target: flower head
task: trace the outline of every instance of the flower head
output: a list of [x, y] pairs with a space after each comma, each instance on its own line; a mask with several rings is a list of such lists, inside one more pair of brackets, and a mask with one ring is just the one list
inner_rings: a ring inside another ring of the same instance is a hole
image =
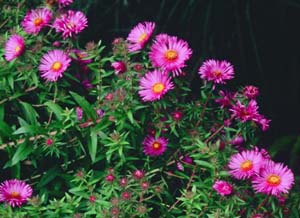
[[251, 100], [248, 104], [247, 106], [243, 105], [240, 101], [237, 101], [236, 105], [233, 106], [230, 110], [236, 118], [237, 117], [241, 122], [245, 122], [249, 120], [253, 120], [259, 116], [257, 103], [255, 100]]
[[259, 173], [260, 169], [263, 164], [265, 159], [263, 158], [261, 153], [257, 151], [253, 150], [245, 150], [247, 151], [243, 151], [240, 153], [235, 154], [231, 156], [228, 167], [229, 167], [230, 171], [229, 172], [231, 175], [237, 179], [246, 179], [251, 177], [257, 173]]
[[20, 180], [14, 179], [10, 180], [7, 180], [0, 184], [0, 202], [5, 202], [9, 204], [9, 205], [13, 207], [17, 206], [19, 207], [29, 199], [32, 195], [32, 189], [29, 185], [24, 182]]
[[259, 114], [259, 115], [254, 118], [253, 121], [254, 121], [261, 127], [262, 131], [266, 131], [269, 127], [269, 122], [270, 124], [271, 120], [267, 119], [262, 115]]
[[150, 50], [149, 57], [154, 67], [160, 67], [163, 71], [172, 72], [174, 76], [179, 76], [182, 72], [182, 68], [186, 66], [185, 62], [191, 57], [192, 51], [189, 47], [187, 42], [181, 39], [179, 39], [175, 36], [169, 36], [165, 34], [157, 36]]
[[75, 34], [77, 34], [84, 30], [87, 26], [87, 19], [85, 15], [80, 11], [78, 11], [68, 10], [67, 13], [61, 15], [60, 17], [56, 18], [53, 24], [53, 26], [56, 30], [56, 32], [62, 32], [63, 39], [64, 38], [71, 37]]
[[70, 64], [71, 60], [65, 52], [61, 50], [52, 50], [42, 56], [41, 63], [39, 66], [39, 69], [41, 73], [41, 77], [47, 80], [48, 81], [54, 82], [58, 80], [58, 78], [62, 77], [64, 72], [68, 67]]
[[249, 86], [245, 86], [243, 90], [243, 94], [244, 94], [246, 98], [251, 99], [255, 99], [259, 94], [259, 89], [257, 87], [250, 85]]
[[73, 0], [59, 0], [57, 1], [60, 7], [63, 7], [69, 5], [73, 3]]
[[137, 51], [142, 49], [151, 36], [153, 32], [155, 27], [155, 23], [151, 22], [143, 22], [145, 23], [140, 23], [138, 24], [132, 29], [127, 38], [128, 44], [128, 50], [131, 52]]
[[228, 62], [224, 60], [222, 61], [211, 59], [206, 61], [205, 61], [199, 69], [199, 73], [201, 78], [208, 81], [212, 81], [216, 84], [225, 84], [227, 80], [229, 80], [233, 78], [234, 76], [234, 69], [232, 65]]
[[118, 74], [126, 72], [127, 68], [125, 63], [122, 61], [115, 61], [117, 62], [113, 62], [111, 65], [114, 69], [115, 70], [115, 74], [118, 75]]
[[232, 105], [232, 101], [236, 96], [236, 94], [235, 93], [227, 92], [220, 90], [219, 92], [219, 96], [220, 94], [221, 98], [216, 99], [215, 102], [221, 105], [221, 108], [230, 107]]
[[163, 154], [166, 150], [168, 142], [164, 137], [154, 138], [153, 136], [149, 136], [149, 134], [144, 140], [142, 144], [144, 145], [144, 152], [146, 155], [153, 156], [159, 156]]
[[270, 195], [274, 195], [277, 196], [282, 193], [288, 193], [294, 183], [294, 176], [291, 170], [289, 169], [281, 163], [276, 163], [272, 161], [269, 161], [265, 164], [264, 168], [260, 173], [260, 174], [253, 178], [252, 182], [253, 188], [256, 192], [263, 193]]
[[23, 20], [21, 24], [24, 30], [27, 34], [33, 34], [35, 35], [40, 32], [40, 31], [43, 27], [47, 26], [50, 21], [52, 17], [52, 13], [49, 9], [45, 8], [37, 8], [39, 9], [32, 10], [28, 12], [27, 13]]
[[12, 35], [5, 44], [5, 58], [7, 61], [11, 61], [21, 55], [25, 49], [24, 39], [20, 35], [14, 34], [16, 35]]
[[76, 60], [79, 64], [83, 65], [88, 64], [92, 62], [92, 58], [89, 58], [89, 53], [86, 52], [86, 51], [75, 49], [72, 50], [72, 51], [75, 55], [74, 60]]
[[233, 189], [232, 184], [231, 186], [228, 182], [220, 180], [218, 180], [214, 183], [213, 187], [219, 194], [223, 196], [228, 195], [230, 195], [231, 194]]
[[152, 101], [159, 100], [163, 95], [167, 93], [167, 91], [174, 88], [173, 84], [170, 77], [168, 77], [168, 75], [157, 70], [154, 70], [154, 71], [146, 73], [146, 75], [145, 76], [141, 78], [140, 82], [139, 91], [139, 95], [142, 97], [143, 101]]

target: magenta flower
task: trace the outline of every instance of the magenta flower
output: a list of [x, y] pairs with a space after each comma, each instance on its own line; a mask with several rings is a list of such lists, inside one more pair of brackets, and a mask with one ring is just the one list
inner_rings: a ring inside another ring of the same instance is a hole
[[80, 121], [82, 120], [83, 116], [83, 112], [82, 108], [78, 107], [76, 107], [76, 112], [77, 120]]
[[139, 88], [139, 95], [142, 97], [143, 101], [152, 101], [159, 100], [163, 95], [167, 93], [167, 91], [174, 88], [174, 86], [172, 82], [170, 77], [168, 77], [168, 75], [157, 70], [154, 70], [154, 71], [146, 73], [144, 77], [141, 78]]
[[234, 76], [234, 69], [232, 65], [228, 62], [224, 60], [222, 61], [211, 59], [206, 61], [205, 61], [199, 69], [199, 73], [201, 78], [208, 81], [212, 81], [216, 84], [225, 84], [227, 80], [229, 80], [233, 78]]
[[37, 35], [43, 27], [47, 26], [50, 21], [52, 17], [52, 13], [49, 9], [45, 8], [37, 8], [39, 9], [32, 10], [28, 12], [27, 13], [23, 20], [21, 24], [24, 30], [27, 34], [32, 34]]
[[254, 118], [253, 121], [254, 121], [261, 127], [262, 131], [266, 131], [269, 127], [269, 122], [270, 124], [271, 120], [267, 119], [262, 115], [259, 114], [259, 115]]
[[73, 0], [59, 0], [57, 1], [60, 7], [64, 7], [69, 5], [73, 3]]
[[62, 77], [64, 72], [68, 67], [70, 64], [71, 60], [65, 52], [61, 50], [53, 50], [43, 55], [41, 59], [41, 63], [39, 67], [39, 69], [41, 73], [41, 77], [47, 80], [47, 81], [54, 82], [58, 80], [58, 78]]
[[246, 179], [251, 177], [259, 172], [263, 164], [265, 159], [263, 158], [261, 153], [254, 150], [246, 150], [248, 151], [243, 151], [240, 153], [235, 154], [231, 156], [228, 167], [230, 168], [229, 172], [230, 174], [237, 179]]
[[227, 92], [220, 90], [219, 93], [221, 97], [221, 98], [216, 99], [215, 102], [221, 105], [221, 109], [222, 108], [228, 107], [232, 105], [232, 100], [236, 97], [236, 93]]
[[222, 180], [218, 180], [214, 183], [213, 187], [219, 194], [223, 196], [228, 195], [230, 195], [231, 194], [233, 189], [232, 185], [231, 185], [227, 182]]
[[174, 121], [180, 121], [181, 120], [183, 116], [183, 112], [178, 110], [177, 111], [173, 111], [171, 114], [172, 117]]
[[259, 89], [257, 87], [250, 85], [249, 86], [245, 86], [243, 90], [243, 93], [246, 98], [251, 99], [255, 99], [259, 94]]
[[235, 145], [240, 145], [244, 142], [244, 138], [240, 135], [238, 135], [234, 137], [230, 142], [230, 144], [234, 145], [237, 146]]
[[191, 57], [192, 51], [189, 47], [187, 42], [181, 39], [179, 39], [175, 36], [169, 36], [165, 34], [162, 35], [158, 35], [155, 40], [150, 50], [149, 57], [154, 67], [160, 67], [163, 71], [172, 72], [174, 77], [182, 74], [182, 68], [186, 66], [185, 62]]
[[114, 68], [115, 72], [116, 75], [126, 72], [127, 68], [125, 63], [122, 61], [117, 61], [115, 62], [114, 62], [110, 65]]
[[11, 36], [5, 44], [4, 49], [5, 47], [5, 58], [7, 61], [11, 61], [19, 56], [23, 53], [25, 49], [25, 45], [23, 37], [22, 37], [19, 35], [15, 34]]
[[155, 23], [151, 22], [143, 22], [145, 23], [140, 23], [135, 26], [130, 32], [127, 38], [128, 44], [128, 48], [129, 52], [132, 52], [137, 51], [142, 49], [151, 36], [153, 32], [155, 27]]
[[67, 13], [61, 15], [60, 17], [56, 18], [53, 24], [53, 26], [56, 30], [56, 32], [62, 32], [63, 39], [64, 38], [71, 37], [74, 35], [79, 33], [84, 30], [87, 26], [87, 19], [85, 15], [80, 11], [78, 11], [68, 10]]
[[147, 135], [149, 136], [146, 136], [142, 144], [144, 145], [144, 152], [146, 155], [153, 156], [159, 156], [163, 154], [166, 150], [168, 142], [164, 137], [154, 138], [153, 136]]
[[294, 183], [294, 176], [291, 170], [289, 169], [281, 163], [275, 163], [272, 161], [268, 161], [265, 165], [264, 169], [262, 170], [260, 174], [254, 177], [252, 181], [253, 188], [256, 192], [260, 193], [264, 193], [268, 195], [273, 195], [277, 196], [282, 193], [288, 193]]
[[14, 179], [10, 180], [7, 180], [0, 184], [0, 202], [5, 202], [9, 204], [9, 205], [13, 207], [17, 206], [19, 207], [29, 199], [32, 195], [32, 189], [29, 185], [24, 182], [20, 180]]
[[250, 100], [250, 101], [247, 106], [243, 105], [240, 101], [237, 101], [236, 105], [233, 106], [230, 110], [236, 118], [238, 118], [241, 122], [245, 122], [249, 120], [253, 120], [259, 116], [257, 102], [254, 100]]

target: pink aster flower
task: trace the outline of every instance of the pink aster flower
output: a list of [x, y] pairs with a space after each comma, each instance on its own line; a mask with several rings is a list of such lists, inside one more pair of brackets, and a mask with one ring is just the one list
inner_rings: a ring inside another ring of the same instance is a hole
[[73, 3], [73, 0], [58, 0], [59, 7], [60, 5], [62, 7], [67, 6]]
[[142, 144], [144, 145], [144, 152], [146, 155], [153, 156], [159, 156], [163, 154], [166, 150], [168, 142], [164, 137], [154, 138], [153, 136], [147, 135]]
[[266, 195], [273, 195], [277, 196], [282, 193], [288, 193], [294, 183], [294, 176], [291, 170], [289, 169], [281, 163], [276, 163], [272, 161], [268, 161], [260, 174], [253, 178], [252, 182], [253, 188], [256, 192], [268, 194]]
[[234, 69], [232, 65], [228, 62], [224, 60], [222, 61], [211, 59], [206, 61], [205, 61], [199, 69], [199, 73], [201, 78], [208, 81], [212, 81], [216, 84], [225, 84], [227, 80], [229, 80], [233, 78], [234, 76]]
[[251, 100], [248, 104], [247, 106], [243, 105], [240, 101], [237, 101], [236, 105], [233, 106], [230, 110], [236, 118], [238, 118], [241, 122], [245, 122], [249, 120], [253, 120], [259, 116], [257, 103], [255, 100]]
[[221, 105], [221, 109], [222, 108], [228, 107], [232, 105], [232, 100], [236, 97], [236, 93], [233, 93], [220, 90], [219, 92], [219, 96], [220, 94], [221, 98], [216, 99], [215, 102]]
[[266, 131], [269, 127], [269, 122], [270, 124], [271, 120], [267, 119], [262, 115], [258, 114], [260, 115], [258, 115], [252, 120], [254, 121], [261, 127], [262, 131]]
[[155, 23], [151, 22], [143, 22], [145, 23], [140, 23], [138, 24], [132, 29], [127, 38], [128, 44], [128, 48], [129, 52], [132, 52], [137, 51], [142, 49], [151, 36], [153, 32], [155, 27]]
[[110, 65], [114, 68], [115, 72], [116, 75], [126, 72], [127, 68], [125, 63], [122, 61], [117, 61], [115, 62], [114, 62]]
[[64, 38], [71, 37], [75, 34], [77, 34], [84, 30], [87, 26], [87, 19], [85, 15], [80, 11], [78, 11], [68, 10], [67, 13], [61, 15], [60, 17], [56, 18], [53, 24], [53, 26], [56, 30], [56, 32], [62, 32], [63, 39]]
[[261, 153], [254, 150], [246, 150], [236, 154], [232, 155], [230, 159], [229, 164], [228, 166], [230, 170], [229, 171], [230, 174], [237, 179], [246, 179], [251, 177], [257, 173], [259, 173], [261, 167], [264, 162], [265, 159], [262, 157]]
[[16, 34], [14, 35], [12, 35], [5, 44], [5, 58], [7, 61], [11, 61], [21, 55], [25, 49], [24, 38]]
[[257, 87], [250, 85], [249, 86], [245, 86], [243, 90], [243, 94], [244, 94], [246, 98], [251, 99], [252, 99], [256, 98], [259, 94], [259, 89]]
[[29, 185], [24, 182], [20, 180], [14, 179], [10, 180], [7, 180], [0, 184], [0, 202], [5, 202], [9, 204], [9, 205], [13, 207], [17, 206], [19, 207], [29, 199], [32, 195], [32, 189]]
[[172, 72], [174, 77], [182, 74], [182, 68], [186, 66], [185, 62], [191, 57], [192, 51], [189, 47], [187, 42], [181, 39], [179, 39], [175, 36], [169, 36], [165, 34], [161, 35], [158, 35], [155, 40], [150, 50], [149, 57], [154, 67], [160, 67], [163, 71]]
[[213, 187], [219, 194], [223, 196], [228, 195], [230, 195], [231, 194], [233, 189], [232, 184], [231, 186], [228, 182], [220, 180], [218, 180], [214, 183]]
[[67, 69], [70, 64], [71, 60], [65, 52], [61, 50], [52, 50], [42, 56], [41, 60], [41, 64], [39, 65], [39, 69], [41, 73], [41, 77], [47, 80], [48, 81], [54, 82], [58, 80], [58, 78], [62, 77], [63, 76], [63, 72]]
[[157, 70], [154, 70], [154, 71], [146, 73], [144, 77], [141, 78], [140, 82], [139, 91], [139, 95], [142, 97], [143, 101], [152, 101], [159, 100], [163, 95], [167, 93], [167, 91], [174, 88], [174, 86], [172, 82], [170, 77], [168, 77], [168, 75]]
[[52, 17], [52, 13], [49, 9], [45, 8], [37, 8], [39, 9], [32, 10], [28, 12], [27, 13], [23, 20], [21, 24], [24, 30], [27, 34], [33, 34], [35, 35], [44, 27], [49, 23]]

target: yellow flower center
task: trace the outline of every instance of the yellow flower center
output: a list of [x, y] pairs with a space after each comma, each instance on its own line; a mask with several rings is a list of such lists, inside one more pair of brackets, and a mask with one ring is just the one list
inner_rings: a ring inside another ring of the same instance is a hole
[[274, 174], [270, 174], [267, 178], [267, 183], [272, 186], [277, 186], [281, 183], [281, 179], [278, 175]]
[[20, 46], [16, 46], [15, 49], [16, 54], [17, 53], [21, 51], [21, 47]]
[[69, 29], [73, 29], [75, 26], [75, 24], [71, 22], [70, 22], [66, 24], [67, 28]]
[[215, 70], [213, 73], [214, 76], [217, 77], [221, 76], [222, 72], [219, 70]]
[[62, 67], [62, 63], [58, 61], [57, 61], [53, 63], [51, 67], [52, 70], [55, 71], [59, 71]]
[[253, 164], [252, 161], [248, 160], [245, 161], [241, 164], [240, 169], [243, 171], [248, 171], [252, 169], [253, 168]]
[[20, 193], [15, 191], [13, 191], [10, 193], [10, 197], [13, 198], [19, 198], [20, 197]]
[[152, 145], [152, 148], [156, 150], [159, 150], [161, 148], [161, 144], [159, 142], [155, 141]]
[[143, 32], [145, 33], [142, 33], [139, 37], [137, 41], [139, 42], [139, 43], [144, 41], [147, 37], [148, 36], [147, 33]]
[[166, 51], [164, 55], [165, 58], [169, 61], [173, 61], [177, 59], [178, 58], [178, 54], [177, 51], [170, 49]]
[[33, 22], [35, 26], [38, 26], [42, 24], [43, 23], [43, 19], [41, 18], [35, 18]]
[[155, 94], [159, 94], [160, 93], [163, 91], [165, 87], [163, 83], [159, 82], [157, 83], [156, 83], [152, 86], [152, 90]]

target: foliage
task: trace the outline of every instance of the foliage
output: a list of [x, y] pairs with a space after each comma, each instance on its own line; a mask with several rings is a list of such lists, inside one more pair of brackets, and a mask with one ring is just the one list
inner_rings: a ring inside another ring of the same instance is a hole
[[[148, 57], [148, 47], [140, 51], [129, 53], [126, 46], [126, 41], [120, 38], [114, 40], [111, 51], [100, 42], [87, 42], [84, 49], [80, 47], [77, 37], [63, 39], [49, 26], [37, 35], [26, 34], [19, 24], [29, 9], [25, 2], [12, 1], [5, 4], [1, 21], [4, 27], [1, 31], [1, 45], [5, 43], [13, 33], [17, 33], [25, 38], [26, 50], [23, 55], [10, 62], [4, 59], [4, 46], [1, 46], [0, 54], [1, 67], [0, 72], [0, 147], [5, 156], [5, 163], [1, 164], [6, 173], [5, 178], [17, 178], [25, 181], [33, 187], [34, 195], [26, 204], [19, 208], [13, 208], [5, 204], [0, 205], [0, 213], [2, 217], [121, 217], [252, 217], [259, 214], [263, 217], [298, 217], [299, 204], [298, 187], [294, 187], [289, 195], [284, 195], [284, 202], [278, 197], [268, 196], [254, 192], [249, 181], [242, 181], [232, 178], [228, 172], [228, 164], [230, 156], [238, 152], [232, 140], [242, 135], [244, 148], [253, 149], [257, 143], [257, 122], [239, 122], [227, 108], [220, 107], [216, 100], [221, 98], [219, 90], [224, 89], [222, 85], [205, 81], [199, 85], [199, 98], [193, 99], [188, 81], [182, 76], [172, 78], [175, 87], [158, 101], [144, 102], [138, 94], [141, 77], [154, 68]], [[56, 47], [58, 42], [59, 48], [69, 52], [73, 63], [57, 82], [48, 82], [41, 78], [38, 66], [43, 55]], [[143, 140], [148, 135], [168, 138], [167, 151], [158, 157], [147, 156], [143, 151]], [[225, 180], [233, 184], [233, 193], [228, 196], [222, 196], [212, 188], [216, 180]], [[125, 63], [127, 69], [122, 73], [116, 73], [111, 64], [118, 61]], [[241, 87], [236, 93], [236, 99], [248, 105], [249, 100], [243, 95]], [[89, 55], [80, 60], [73, 49], [83, 50]], [[51, 8], [57, 17], [61, 12], [56, 5]], [[295, 143], [295, 153], [299, 146], [299, 137]], [[73, 6], [86, 7], [78, 3]], [[191, 161], [186, 161], [185, 157], [190, 157]], [[179, 112], [180, 118], [173, 115]], [[82, 64], [85, 60], [93, 61]], [[292, 165], [297, 160], [291, 160]]]

